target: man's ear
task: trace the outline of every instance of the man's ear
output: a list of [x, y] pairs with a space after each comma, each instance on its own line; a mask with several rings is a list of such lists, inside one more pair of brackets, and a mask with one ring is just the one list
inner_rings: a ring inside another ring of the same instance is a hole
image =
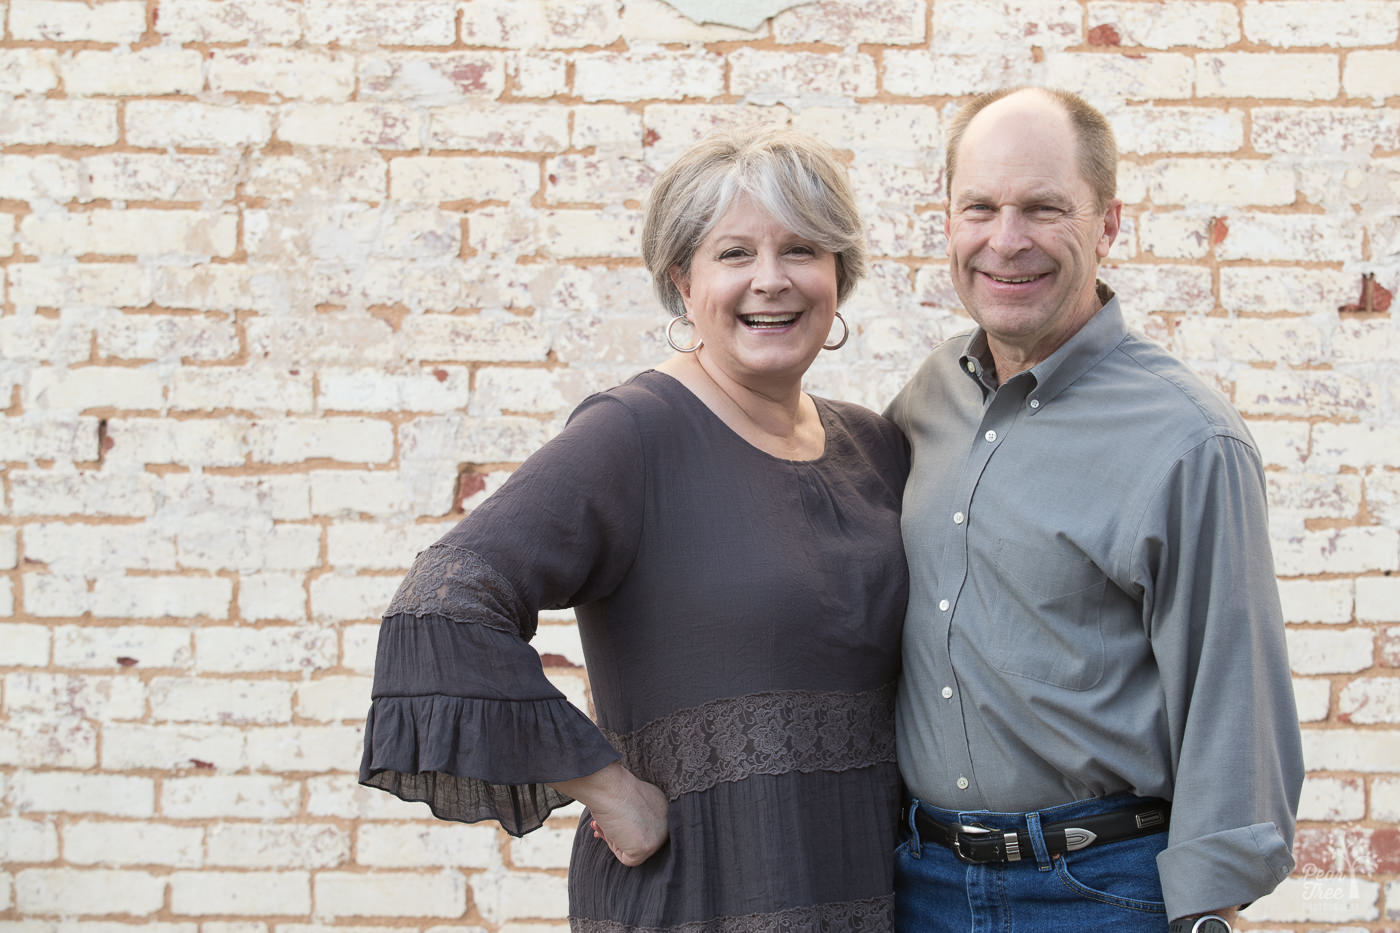
[[1121, 222], [1122, 200], [1114, 199], [1109, 204], [1105, 211], [1103, 221], [1103, 230], [1096, 247], [1096, 254], [1101, 259], [1106, 258], [1121, 228]]

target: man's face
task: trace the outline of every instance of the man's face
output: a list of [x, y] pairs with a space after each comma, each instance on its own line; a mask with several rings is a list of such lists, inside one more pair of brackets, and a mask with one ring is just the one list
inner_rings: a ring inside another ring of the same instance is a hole
[[[1092, 187], [1080, 171], [1076, 138], [1069, 118], [1057, 100], [1033, 91], [1021, 91], [989, 105], [970, 122], [960, 144], [946, 222], [951, 275], [957, 293], [974, 320], [986, 331], [995, 356], [1012, 362], [1020, 372], [1049, 356], [1092, 317], [1099, 307], [1095, 287], [1098, 261], [1107, 255], [1119, 228], [1122, 202], [1114, 201], [1100, 210]], [[1015, 372], [1000, 373], [1003, 380]]]

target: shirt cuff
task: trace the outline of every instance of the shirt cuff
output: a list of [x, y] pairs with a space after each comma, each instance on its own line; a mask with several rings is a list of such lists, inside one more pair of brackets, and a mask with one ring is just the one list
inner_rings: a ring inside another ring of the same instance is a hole
[[1167, 914], [1170, 919], [1246, 904], [1271, 892], [1292, 870], [1294, 862], [1290, 849], [1275, 823], [1265, 822], [1218, 832], [1170, 846], [1156, 857]]

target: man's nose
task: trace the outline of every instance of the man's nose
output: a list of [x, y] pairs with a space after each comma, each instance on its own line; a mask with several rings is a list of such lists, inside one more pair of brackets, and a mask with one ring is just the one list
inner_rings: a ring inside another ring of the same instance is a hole
[[1029, 248], [1031, 244], [1026, 218], [1021, 212], [1013, 208], [1002, 208], [997, 214], [989, 242], [992, 249], [1000, 255], [1012, 255]]

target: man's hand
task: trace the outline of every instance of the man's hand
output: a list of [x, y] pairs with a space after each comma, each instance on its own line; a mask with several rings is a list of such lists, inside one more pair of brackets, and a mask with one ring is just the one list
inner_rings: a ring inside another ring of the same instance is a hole
[[666, 796], [658, 787], [637, 778], [615, 761], [599, 771], [585, 777], [551, 784], [554, 788], [584, 803], [591, 811], [594, 836], [604, 841], [622, 864], [632, 867], [642, 864], [666, 843], [669, 831], [667, 818], [669, 806]]

